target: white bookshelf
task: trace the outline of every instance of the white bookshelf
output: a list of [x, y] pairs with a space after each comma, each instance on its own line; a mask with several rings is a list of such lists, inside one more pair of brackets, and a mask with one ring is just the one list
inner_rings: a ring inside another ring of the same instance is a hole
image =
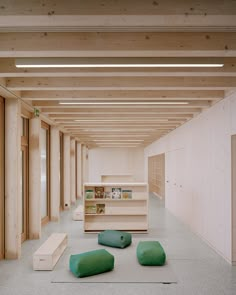
[[[134, 232], [147, 232], [148, 228], [148, 183], [84, 183], [84, 232], [99, 232], [107, 229], [122, 230]], [[95, 187], [103, 187], [105, 192], [111, 192], [113, 188], [120, 188], [123, 190], [132, 190], [132, 198], [128, 199], [123, 199], [121, 194], [121, 199], [103, 198], [95, 198]], [[104, 213], [88, 213], [86, 208], [94, 208], [101, 203], [104, 208]], [[94, 194], [93, 198], [89, 199], [86, 198], [86, 190], [93, 190]]]

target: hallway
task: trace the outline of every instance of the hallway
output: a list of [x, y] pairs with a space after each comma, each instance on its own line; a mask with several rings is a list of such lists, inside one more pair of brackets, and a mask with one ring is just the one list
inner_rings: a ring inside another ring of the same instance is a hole
[[142, 239], [151, 238], [159, 240], [162, 244], [166, 251], [168, 263], [170, 264], [178, 280], [178, 284], [122, 283], [80, 283], [76, 284], [70, 283], [50, 283], [56, 269], [61, 265], [57, 264], [54, 271], [32, 271], [32, 254], [52, 232], [68, 232], [68, 246], [74, 245], [81, 239], [85, 239], [96, 238], [96, 234], [83, 234], [83, 222], [79, 221], [72, 221], [72, 211], [62, 211], [60, 223], [51, 222], [44, 227], [41, 240], [29, 240], [23, 243], [21, 260], [15, 261], [0, 260], [0, 295], [13, 295], [17, 294], [28, 295], [32, 295], [43, 294], [47, 295], [82, 294], [90, 295], [94, 294], [133, 294], [141, 295], [146, 294], [172, 294], [227, 295], [231, 295], [235, 294], [236, 288], [236, 268], [230, 265], [203, 242], [162, 206], [161, 202], [154, 195], [150, 195], [149, 210], [149, 230], [148, 234], [133, 234], [134, 237]]

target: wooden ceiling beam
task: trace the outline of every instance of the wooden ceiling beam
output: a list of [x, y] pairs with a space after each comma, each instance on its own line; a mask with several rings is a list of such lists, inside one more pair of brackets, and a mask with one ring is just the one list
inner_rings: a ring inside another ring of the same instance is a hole
[[[118, 112], [109, 112], [109, 114], [105, 112], [93, 112], [93, 117], [103, 117], [104, 119], [104, 115], [108, 116], [109, 117], [116, 118], [118, 115], [118, 118], [126, 117], [131, 115], [140, 117], [141, 116], [147, 116], [151, 117], [155, 116], [158, 120], [158, 118], [167, 119], [173, 119], [192, 118], [193, 114], [165, 114], [157, 113], [154, 111], [147, 112], [143, 111], [139, 112], [123, 112], [122, 114]], [[82, 112], [79, 114], [50, 114], [49, 117], [54, 120], [60, 122], [64, 122], [71, 121], [75, 119], [84, 118], [88, 118], [88, 115], [92, 114], [89, 112]]]
[[82, 56], [91, 57], [91, 56], [102, 57], [159, 57], [236, 57], [236, 40], [234, 32], [178, 32], [114, 32], [110, 33], [100, 32], [77, 32], [65, 33], [61, 32], [51, 33], [42, 32], [38, 33], [12, 33], [0, 33], [0, 57], [84, 57]]
[[114, 91], [93, 90], [81, 91], [83, 90], [69, 91], [59, 90], [53, 91], [49, 91], [37, 90], [35, 91], [21, 91], [22, 99], [27, 100], [57, 100], [55, 101], [64, 100], [75, 100], [94, 99], [92, 100], [107, 99], [111, 100], [113, 99], [126, 100], [128, 99], [133, 100], [152, 99], [156, 99], [163, 100], [161, 99], [179, 100], [187, 98], [189, 100], [218, 100], [224, 98], [224, 90], [144, 90], [135, 91], [129, 90], [130, 91], [112, 90]]
[[[232, 57], [224, 57], [219, 59], [225, 65], [223, 67], [215, 68], [205, 67], [207, 68], [201, 68], [184, 67], [178, 68], [174, 67], [166, 68], [159, 67], [153, 68], [133, 68], [129, 67], [123, 68], [52, 68], [17, 68], [15, 65], [15, 58], [0, 58], [0, 77], [110, 77], [131, 76], [135, 77], [144, 76], [193, 76], [236, 76], [236, 58]], [[196, 57], [191, 59], [192, 62], [200, 64], [209, 63], [218, 63], [219, 58], [213, 57]], [[175, 57], [169, 58], [162, 57], [155, 59], [163, 63], [167, 60], [167, 63], [180, 63], [180, 58]], [[181, 63], [182, 62], [189, 62], [189, 58], [181, 58]]]
[[[153, 16], [157, 17], [169, 15], [174, 16], [184, 15], [186, 19], [185, 22], [190, 22], [192, 16], [202, 16], [203, 21], [208, 16], [227, 16], [236, 13], [235, 1], [231, 0], [224, 2], [218, 0], [214, 0], [213, 4], [211, 0], [199, 1], [195, 1], [191, 0], [187, 1], [180, 1], [177, 6], [175, 0], [160, 0], [157, 2], [150, 1], [136, 0], [134, 6], [133, 1], [127, 0], [118, 0], [114, 1], [104, 0], [99, 0], [95, 1], [89, 0], [85, 1], [79, 0], [74, 0], [67, 2], [63, 0], [57, 0], [56, 2], [52, 0], [48, 0], [43, 3], [36, 1], [32, 1], [30, 8], [28, 0], [15, 1], [13, 6], [11, 2], [5, 0], [1, 0], [2, 9], [0, 11], [0, 16], [12, 16], [13, 20], [17, 20], [21, 24], [27, 24], [27, 20], [17, 18], [21, 15], [28, 16], [44, 16], [44, 19], [49, 26], [53, 27], [55, 22], [57, 27], [63, 27], [63, 23], [59, 22], [61, 15], [70, 17], [71, 21], [74, 20], [71, 25], [78, 23], [85, 22], [89, 24], [91, 21], [93, 25], [99, 24], [96, 21], [99, 16], [103, 21], [103, 27], [105, 23], [109, 27], [116, 22], [116, 18], [122, 16], [121, 20], [124, 22], [130, 20], [126, 18], [134, 15], [139, 21], [145, 15], [147, 20]], [[167, 18], [166, 23], [170, 25], [171, 21]], [[66, 26], [69, 19], [65, 18]], [[90, 18], [86, 21], [86, 17], [90, 16]], [[36, 17], [36, 25], [39, 25]], [[12, 22], [10, 17], [9, 24]], [[104, 15], [104, 19], [100, 17]], [[81, 16], [82, 20], [78, 20]], [[183, 19], [180, 19], [182, 24]], [[33, 26], [33, 19], [31, 23]]]
[[[91, 116], [93, 112], [97, 112], [97, 109], [95, 109], [89, 108], [91, 109], [86, 108], [82, 109], [82, 108], [77, 109], [73, 108], [68, 109], [56, 108], [42, 108], [41, 111], [42, 112], [46, 114], [78, 114], [84, 111], [90, 112]], [[158, 115], [158, 113], [165, 114], [190, 114], [199, 113], [201, 110], [201, 108], [187, 108], [181, 107], [183, 108], [155, 108], [155, 111]], [[124, 112], [124, 108], [116, 108], [115, 111], [118, 112]], [[106, 111], [108, 113], [114, 111], [114, 108], [107, 108]], [[136, 109], [138, 110], [140, 108], [134, 108], [133, 107], [133, 112]]]
[[[123, 108], [131, 107], [129, 108], [135, 108], [138, 106], [142, 107], [146, 107], [149, 106], [150, 108], [161, 107], [159, 108], [166, 107], [167, 107], [167, 105], [150, 105], [147, 103], [157, 102], [159, 101], [151, 100], [143, 100], [139, 102], [144, 103], [144, 105], [138, 105], [139, 101], [135, 105], [136, 101], [132, 101], [132, 105], [122, 105], [100, 104], [99, 105], [99, 101], [93, 101], [87, 100], [82, 102], [86, 103], [82, 105], [75, 105], [72, 107], [77, 108], [103, 108], [101, 109], [109, 108], [113, 107], [115, 109], [116, 107]], [[61, 105], [60, 106], [59, 101], [33, 101], [32, 106], [36, 107], [55, 108], [55, 107], [60, 108], [70, 108], [73, 106], [69, 105]], [[188, 101], [187, 99], [184, 101], [179, 101], [175, 103], [187, 102], [185, 101], [189, 102], [184, 107], [204, 107], [202, 108], [208, 107], [211, 105], [210, 101], [202, 101], [204, 100], [198, 101]], [[170, 107], [183, 107], [183, 106], [184, 105], [168, 105], [169, 108]], [[168, 100], [162, 100], [161, 102], [168, 104], [169, 103], [173, 101]], [[116, 102], [121, 103], [123, 102], [121, 101], [116, 100], [112, 103]], [[105, 103], [107, 102], [102, 100], [100, 102]], [[127, 103], [127, 101], [122, 101], [125, 103]], [[89, 102], [91, 102], [94, 104], [89, 104]], [[109, 103], [112, 101], [108, 101]]]
[[76, 78], [72, 77], [70, 78], [10, 78], [6, 80], [6, 85], [9, 90], [18, 90], [22, 91], [27, 90], [164, 90], [179, 90], [183, 89], [190, 90], [222, 90], [232, 88], [236, 88], [236, 77], [122, 77], [116, 78], [112, 77], [108, 78], [95, 77], [91, 78], [85, 77]]

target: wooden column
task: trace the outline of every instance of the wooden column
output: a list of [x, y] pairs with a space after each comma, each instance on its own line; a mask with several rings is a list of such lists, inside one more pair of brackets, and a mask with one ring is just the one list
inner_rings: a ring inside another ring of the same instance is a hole
[[75, 178], [75, 139], [71, 139], [70, 144], [70, 182], [71, 204], [75, 204], [76, 200], [75, 185], [76, 187]]
[[21, 173], [20, 168], [21, 132], [20, 127], [20, 116], [21, 112], [20, 103], [18, 99], [6, 99], [5, 104], [5, 259], [16, 259], [20, 257], [21, 251], [21, 205], [20, 182], [20, 177]]
[[83, 192], [82, 185], [82, 163], [81, 159], [82, 155], [81, 150], [81, 144], [79, 143], [76, 144], [77, 154], [77, 181], [76, 179], [77, 183], [77, 193], [76, 191], [77, 198], [82, 198], [82, 190]]
[[41, 197], [41, 164], [40, 141], [41, 121], [39, 117], [35, 117], [29, 120], [29, 126], [29, 239], [39, 239], [41, 235], [41, 205], [40, 201]]
[[82, 145], [82, 170], [83, 174], [82, 179], [82, 184], [86, 182], [88, 182], [88, 150], [86, 146], [87, 145]]
[[64, 157], [63, 162], [64, 160], [64, 194], [64, 209], [69, 209], [70, 207], [70, 137], [68, 134], [64, 134]]
[[54, 221], [58, 221], [60, 216], [60, 157], [60, 147], [59, 130], [56, 126], [51, 126], [50, 133], [50, 184], [50, 192], [51, 198], [50, 211], [51, 220]]

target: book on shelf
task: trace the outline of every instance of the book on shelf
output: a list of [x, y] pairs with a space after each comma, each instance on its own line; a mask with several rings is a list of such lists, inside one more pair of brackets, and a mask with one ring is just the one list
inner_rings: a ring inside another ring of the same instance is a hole
[[127, 190], [129, 189], [125, 190], [122, 190], [122, 199], [132, 199], [132, 190]]
[[96, 213], [99, 214], [105, 214], [105, 204], [96, 204]]
[[85, 198], [88, 199], [93, 199], [94, 197], [94, 191], [91, 189], [89, 189], [85, 191]]
[[95, 187], [95, 198], [104, 198], [104, 187]]
[[112, 199], [121, 199], [121, 195], [122, 189], [120, 188], [112, 188]]
[[85, 213], [88, 214], [96, 214], [97, 212], [97, 206], [95, 205], [89, 205], [85, 206]]
[[104, 192], [104, 198], [107, 199], [111, 199], [112, 197], [112, 193], [110, 192]]

